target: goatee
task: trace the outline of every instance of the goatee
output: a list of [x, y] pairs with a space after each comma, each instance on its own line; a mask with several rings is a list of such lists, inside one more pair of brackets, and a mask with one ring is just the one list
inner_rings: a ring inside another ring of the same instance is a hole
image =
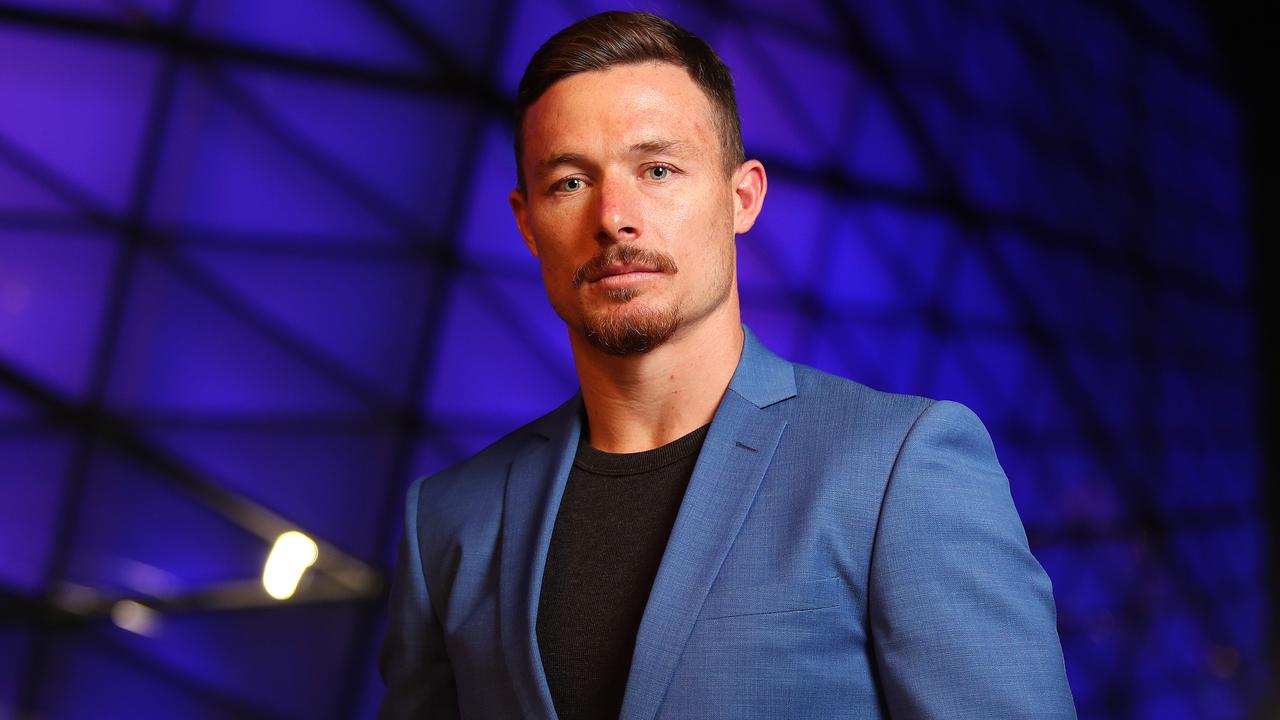
[[[588, 341], [607, 354], [615, 356], [625, 356], [646, 353], [663, 344], [675, 333], [679, 325], [679, 313], [674, 307], [661, 310], [644, 309], [630, 312], [617, 308], [612, 308], [599, 316], [584, 318], [584, 334]], [[625, 303], [638, 294], [636, 290], [628, 288], [610, 292], [610, 299]]]
[[[588, 341], [607, 354], [621, 356], [646, 353], [662, 344], [671, 337], [679, 326], [679, 311], [674, 308], [656, 309], [626, 306], [643, 292], [633, 287], [607, 289], [604, 294], [612, 305], [595, 314], [588, 314], [583, 320], [583, 332]], [[586, 282], [592, 282], [600, 278], [609, 266], [617, 263], [641, 265], [655, 272], [674, 275], [679, 270], [670, 254], [627, 244], [607, 246], [601, 253], [578, 268], [572, 279], [572, 284], [576, 289]]]

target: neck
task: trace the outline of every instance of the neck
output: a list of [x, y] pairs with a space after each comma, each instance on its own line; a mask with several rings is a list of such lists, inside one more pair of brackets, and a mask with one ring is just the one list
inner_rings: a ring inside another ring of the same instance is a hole
[[681, 437], [711, 421], [741, 357], [744, 339], [737, 303], [726, 303], [731, 306], [723, 313], [716, 313], [678, 331], [662, 345], [644, 354], [621, 357], [605, 354], [575, 331], [570, 330], [570, 339], [588, 418], [590, 444], [600, 450], [617, 453], [638, 452], [658, 447]]

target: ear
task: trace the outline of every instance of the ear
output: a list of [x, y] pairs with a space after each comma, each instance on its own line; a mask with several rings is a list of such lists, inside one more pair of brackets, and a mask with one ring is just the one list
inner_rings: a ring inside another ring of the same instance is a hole
[[757, 160], [748, 160], [742, 164], [734, 174], [733, 179], [735, 198], [734, 226], [735, 234], [745, 233], [752, 227], [761, 210], [767, 190], [767, 176], [763, 165]]
[[538, 252], [529, 220], [528, 212], [528, 200], [525, 194], [518, 189], [513, 189], [509, 195], [509, 200], [518, 228], [527, 247], [534, 257], [538, 257]]

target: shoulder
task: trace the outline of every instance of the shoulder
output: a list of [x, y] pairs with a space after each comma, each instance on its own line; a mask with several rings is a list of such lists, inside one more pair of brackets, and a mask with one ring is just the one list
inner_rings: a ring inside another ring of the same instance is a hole
[[922, 415], [939, 401], [921, 396], [881, 391], [858, 382], [793, 362], [796, 382], [796, 395], [792, 421], [802, 423], [815, 422], [836, 430], [847, 426], [901, 438]]
[[871, 453], [896, 452], [912, 426], [936, 401], [921, 396], [880, 391], [858, 382], [782, 358], [771, 351], [744, 325], [745, 339], [742, 358], [729, 388], [749, 403], [787, 421], [788, 445], [821, 453]]
[[789, 422], [802, 432], [821, 438], [826, 443], [852, 442], [863, 448], [870, 447], [895, 454], [912, 449], [949, 445], [975, 457], [995, 457], [991, 438], [982, 422], [972, 410], [958, 402], [878, 390], [854, 381], [799, 364], [794, 364], [797, 392], [793, 408], [788, 409]]

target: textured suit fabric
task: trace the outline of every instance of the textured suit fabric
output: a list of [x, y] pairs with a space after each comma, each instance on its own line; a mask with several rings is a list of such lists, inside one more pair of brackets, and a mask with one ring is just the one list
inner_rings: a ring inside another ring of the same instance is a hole
[[[621, 715], [626, 720], [659, 718], [1075, 718], [1057, 633], [1050, 581], [1032, 555], [989, 436], [975, 414], [957, 403], [884, 393], [775, 357], [747, 331], [742, 358], [708, 432], [641, 620]], [[542, 718], [555, 716], [537, 648], [535, 624], [542, 573], [557, 509], [582, 428], [582, 399], [577, 395], [558, 409], [514, 432], [465, 462], [414, 483], [407, 496], [405, 541], [401, 548], [381, 665], [388, 688], [380, 718]]]

